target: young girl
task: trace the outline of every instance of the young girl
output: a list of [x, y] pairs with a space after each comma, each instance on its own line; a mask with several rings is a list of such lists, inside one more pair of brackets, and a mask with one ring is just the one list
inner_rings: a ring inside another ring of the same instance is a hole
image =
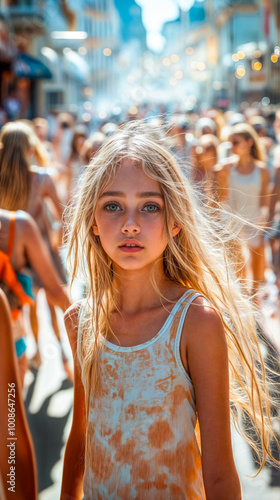
[[[263, 381], [263, 368], [250, 305], [245, 301], [235, 280], [221, 231], [198, 210], [191, 188], [168, 149], [142, 122], [133, 122], [124, 126], [104, 144], [85, 171], [77, 204], [70, 220], [69, 251], [73, 268], [72, 278], [82, 271], [88, 280], [87, 299], [70, 307], [64, 318], [75, 360], [73, 421], [65, 453], [61, 499], [68, 499], [118, 499], [203, 499], [241, 499], [240, 485], [233, 458], [230, 431], [230, 412], [238, 425], [243, 411], [256, 427], [262, 446], [259, 463], [262, 467], [269, 450], [269, 435], [271, 431], [269, 401]], [[194, 430], [198, 420], [200, 437], [198, 441]]]

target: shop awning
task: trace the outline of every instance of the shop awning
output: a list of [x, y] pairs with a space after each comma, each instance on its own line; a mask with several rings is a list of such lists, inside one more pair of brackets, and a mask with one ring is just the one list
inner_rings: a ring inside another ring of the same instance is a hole
[[17, 53], [14, 63], [14, 70], [17, 76], [21, 78], [40, 79], [52, 79], [52, 74], [48, 67], [41, 62], [40, 60], [36, 59], [25, 53]]

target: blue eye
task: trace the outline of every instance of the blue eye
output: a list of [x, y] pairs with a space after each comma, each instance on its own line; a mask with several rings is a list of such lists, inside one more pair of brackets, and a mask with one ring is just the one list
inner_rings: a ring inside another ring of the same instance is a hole
[[152, 204], [149, 204], [145, 206], [144, 209], [145, 210], [150, 213], [154, 213], [158, 211], [159, 209], [160, 208], [156, 205]]
[[116, 212], [120, 210], [119, 204], [118, 206], [116, 203], [110, 203], [105, 206], [106, 210], [108, 210], [110, 212]]

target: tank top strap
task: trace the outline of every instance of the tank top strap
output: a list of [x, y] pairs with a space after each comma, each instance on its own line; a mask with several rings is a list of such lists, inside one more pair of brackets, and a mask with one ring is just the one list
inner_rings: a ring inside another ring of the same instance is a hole
[[10, 258], [12, 253], [14, 241], [15, 231], [15, 226], [16, 212], [14, 211], [11, 212], [10, 221], [9, 239], [8, 242], [7, 251], [6, 253], [9, 258]]
[[185, 295], [184, 300], [181, 304], [181, 308], [177, 312], [174, 318], [170, 332], [170, 340], [173, 346], [172, 349], [178, 366], [180, 370], [184, 377], [188, 376], [182, 363], [181, 359], [180, 350], [180, 346], [183, 327], [186, 316], [190, 306], [193, 301], [198, 297], [204, 295], [192, 289]]
[[192, 289], [188, 289], [185, 293], [177, 303], [175, 307], [172, 312], [172, 323], [170, 327], [170, 340], [174, 340], [178, 335], [178, 331], [181, 337], [181, 332], [179, 332], [179, 329], [183, 330], [182, 329], [185, 317], [187, 313], [188, 308], [191, 303], [196, 297], [201, 294]]

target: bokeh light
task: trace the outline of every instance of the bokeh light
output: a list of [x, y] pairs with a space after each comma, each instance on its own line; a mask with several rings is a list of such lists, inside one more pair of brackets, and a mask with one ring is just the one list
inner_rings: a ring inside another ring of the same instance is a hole
[[237, 55], [239, 59], [244, 59], [245, 57], [245, 53], [243, 51], [239, 51], [238, 50]]
[[200, 71], [204, 71], [205, 69], [205, 64], [202, 62], [201, 62], [197, 64], [197, 69]]
[[254, 57], [256, 58], [260, 58], [262, 54], [260, 50], [258, 49], [254, 51]]
[[129, 114], [134, 116], [138, 114], [138, 108], [135, 106], [131, 106], [129, 109]]
[[252, 69], [255, 71], [260, 71], [262, 68], [262, 63], [259, 61], [253, 60], [251, 64]]
[[244, 77], [244, 76], [246, 72], [245, 68], [243, 67], [245, 66], [238, 66], [236, 70], [235, 75], [237, 78], [241, 78]]
[[170, 78], [169, 82], [171, 86], [173, 86], [177, 85], [178, 81], [176, 78], [172, 77], [173, 78]]
[[191, 47], [187, 47], [185, 50], [185, 53], [188, 55], [192, 55], [194, 51], [195, 50]]
[[180, 70], [179, 70], [175, 72], [175, 78], [177, 79], [181, 79], [183, 76], [183, 72]]
[[103, 50], [103, 54], [106, 56], [110, 56], [112, 53], [111, 49], [110, 48], [106, 48]]
[[86, 55], [87, 53], [87, 48], [82, 46], [80, 48], [79, 46], [78, 53], [81, 55]]
[[169, 66], [171, 64], [171, 60], [169, 58], [165, 57], [162, 61], [162, 64], [165, 66]]

